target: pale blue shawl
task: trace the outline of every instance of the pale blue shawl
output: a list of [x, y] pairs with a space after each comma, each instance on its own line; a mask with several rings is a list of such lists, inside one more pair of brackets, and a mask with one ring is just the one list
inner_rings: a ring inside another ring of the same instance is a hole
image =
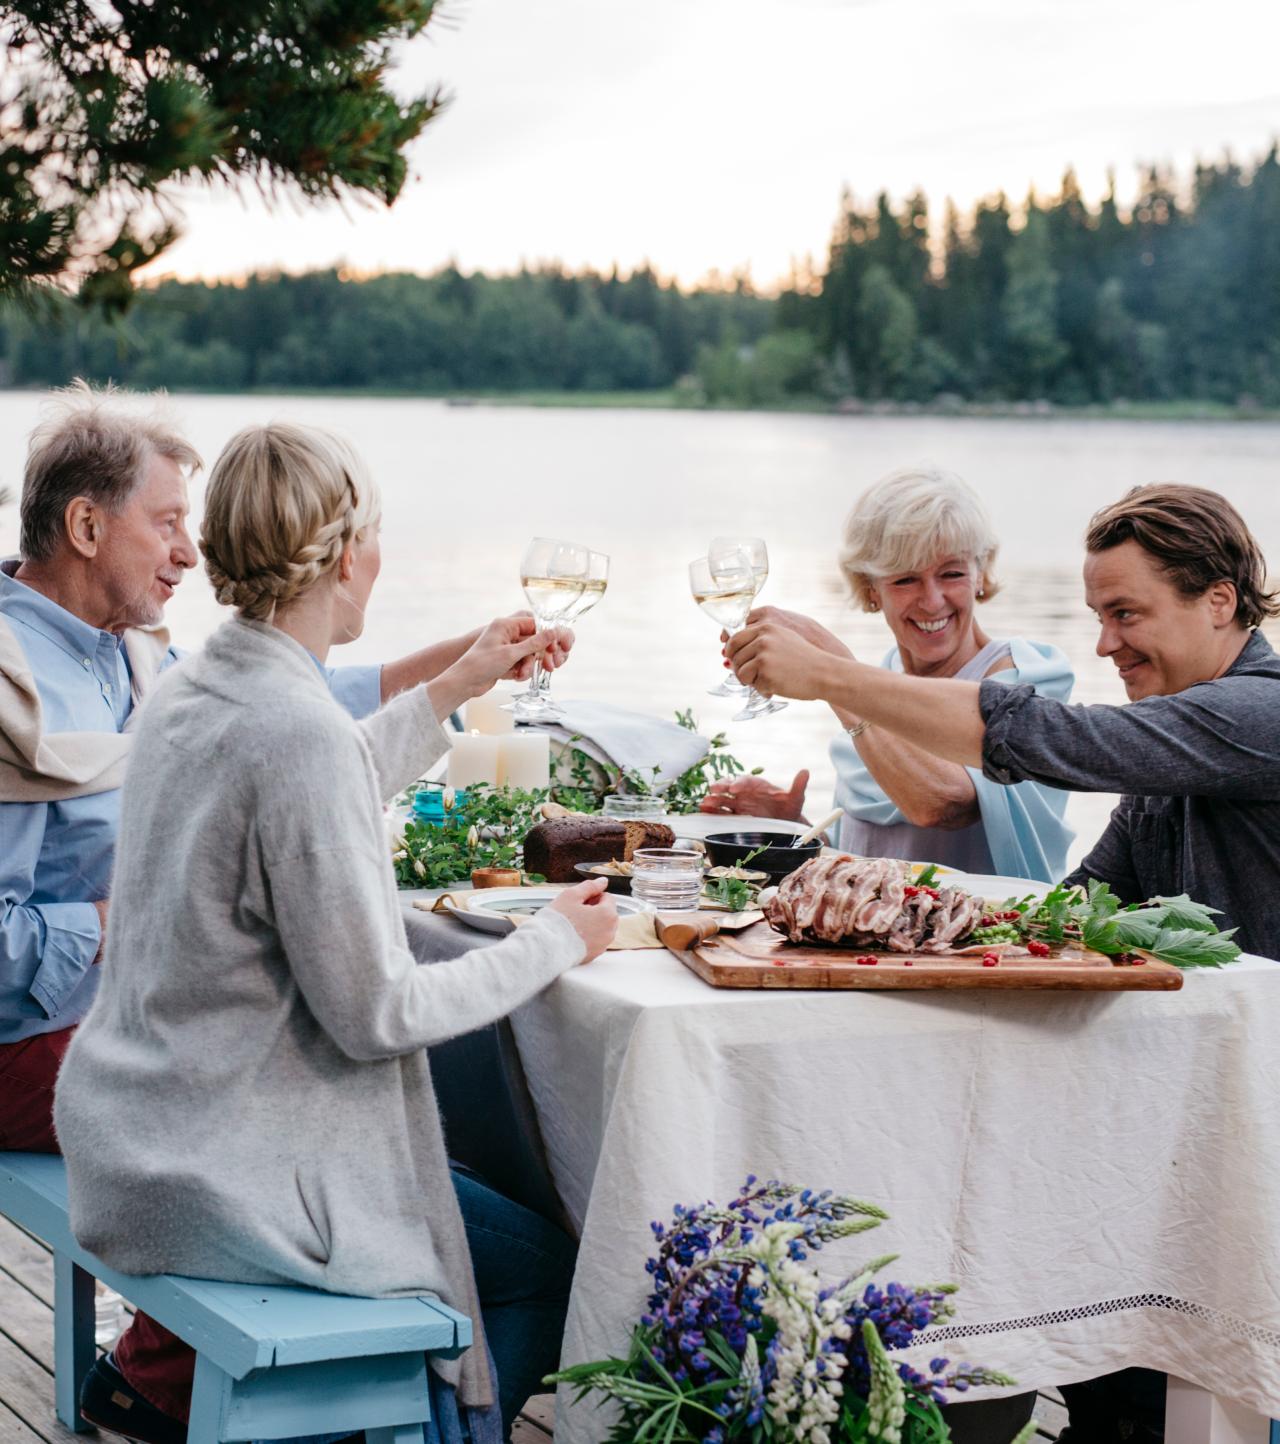
[[[1075, 834], [1064, 822], [1068, 793], [1030, 781], [1006, 787], [988, 780], [979, 768], [966, 768], [975, 788], [987, 845], [996, 874], [1052, 882], [1064, 875], [1067, 850]], [[980, 675], [1003, 650], [1010, 654], [1010, 667], [995, 674], [992, 679], [1012, 684], [1030, 684], [1040, 694], [1057, 701], [1068, 701], [1075, 678], [1067, 656], [1057, 647], [1020, 638], [991, 643], [959, 673], [964, 676], [976, 665]], [[837, 772], [835, 804], [852, 818], [883, 826], [906, 823], [903, 815], [873, 779], [849, 737], [842, 733], [831, 745], [830, 753]], [[895, 646], [881, 664], [894, 671], [902, 671], [900, 653]]]

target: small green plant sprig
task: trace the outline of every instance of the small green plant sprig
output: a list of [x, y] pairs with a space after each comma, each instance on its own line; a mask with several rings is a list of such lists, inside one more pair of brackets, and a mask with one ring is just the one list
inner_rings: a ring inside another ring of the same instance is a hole
[[[733, 912], [743, 912], [755, 906], [760, 892], [760, 885], [742, 877], [727, 875], [707, 881], [704, 890], [709, 900]], [[746, 871], [753, 860], [768, 849], [767, 845], [757, 848], [745, 855], [737, 865], [736, 871]]]
[[[619, 792], [660, 798], [669, 814], [694, 814], [714, 782], [740, 775], [760, 775], [764, 768], [747, 769], [729, 750], [728, 740], [724, 733], [717, 733], [710, 740], [706, 756], [664, 788], [654, 787], [654, 780], [661, 769], [655, 767], [647, 777], [640, 771], [600, 765], [572, 744], [556, 762], [551, 791], [552, 800], [574, 811], [591, 812], [599, 811], [607, 794]], [[677, 724], [689, 731], [699, 731], [691, 708], [675, 712]]]
[[[520, 848], [526, 833], [539, 819], [539, 809], [548, 797], [548, 790], [529, 791], [480, 783], [467, 787], [464, 806], [450, 805], [442, 822], [430, 822], [411, 816], [406, 822], [393, 850], [393, 864], [398, 887], [444, 888], [468, 880], [473, 869], [485, 867], [519, 867]], [[411, 800], [416, 787], [402, 796]]]
[[1182, 968], [1217, 967], [1234, 960], [1242, 950], [1231, 938], [1235, 930], [1220, 931], [1212, 919], [1220, 910], [1193, 901], [1186, 895], [1155, 898], [1143, 903], [1124, 905], [1105, 882], [1090, 879], [1086, 888], [1058, 885], [1043, 898], [1008, 899], [1003, 908], [1018, 915], [1009, 919], [1021, 937], [1054, 945], [1073, 940], [1113, 958], [1136, 950]]

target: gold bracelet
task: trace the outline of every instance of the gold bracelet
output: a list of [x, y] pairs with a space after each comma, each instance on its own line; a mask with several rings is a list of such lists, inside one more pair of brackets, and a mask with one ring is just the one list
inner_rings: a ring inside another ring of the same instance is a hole
[[851, 740], [855, 741], [859, 737], [868, 729], [871, 724], [870, 721], [863, 719], [845, 729]]

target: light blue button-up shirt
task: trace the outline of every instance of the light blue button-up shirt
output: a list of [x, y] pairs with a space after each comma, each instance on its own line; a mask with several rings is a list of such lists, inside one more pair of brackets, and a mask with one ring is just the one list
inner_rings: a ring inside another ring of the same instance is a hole
[[[85, 1015], [97, 989], [98, 968], [91, 966], [100, 946], [100, 924], [94, 902], [108, 897], [120, 808], [119, 790], [52, 803], [0, 803], [0, 1045], [73, 1026]], [[46, 731], [121, 731], [132, 709], [130, 674], [122, 641], [112, 634], [97, 629], [11, 576], [16, 562], [0, 562], [0, 611], [23, 647], [40, 694]], [[380, 666], [324, 669], [335, 699], [356, 718], [371, 714], [380, 704]], [[169, 666], [182, 654], [171, 648], [163, 666]]]

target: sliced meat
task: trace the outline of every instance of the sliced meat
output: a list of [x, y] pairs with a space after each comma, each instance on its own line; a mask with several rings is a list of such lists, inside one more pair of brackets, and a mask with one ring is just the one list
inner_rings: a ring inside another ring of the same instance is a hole
[[959, 888], [907, 890], [907, 865], [896, 859], [858, 859], [845, 854], [832, 854], [808, 861], [782, 881], [763, 911], [771, 926], [793, 941], [863, 948], [879, 948], [902, 952], [946, 952], [971, 933], [983, 914], [984, 904]]

